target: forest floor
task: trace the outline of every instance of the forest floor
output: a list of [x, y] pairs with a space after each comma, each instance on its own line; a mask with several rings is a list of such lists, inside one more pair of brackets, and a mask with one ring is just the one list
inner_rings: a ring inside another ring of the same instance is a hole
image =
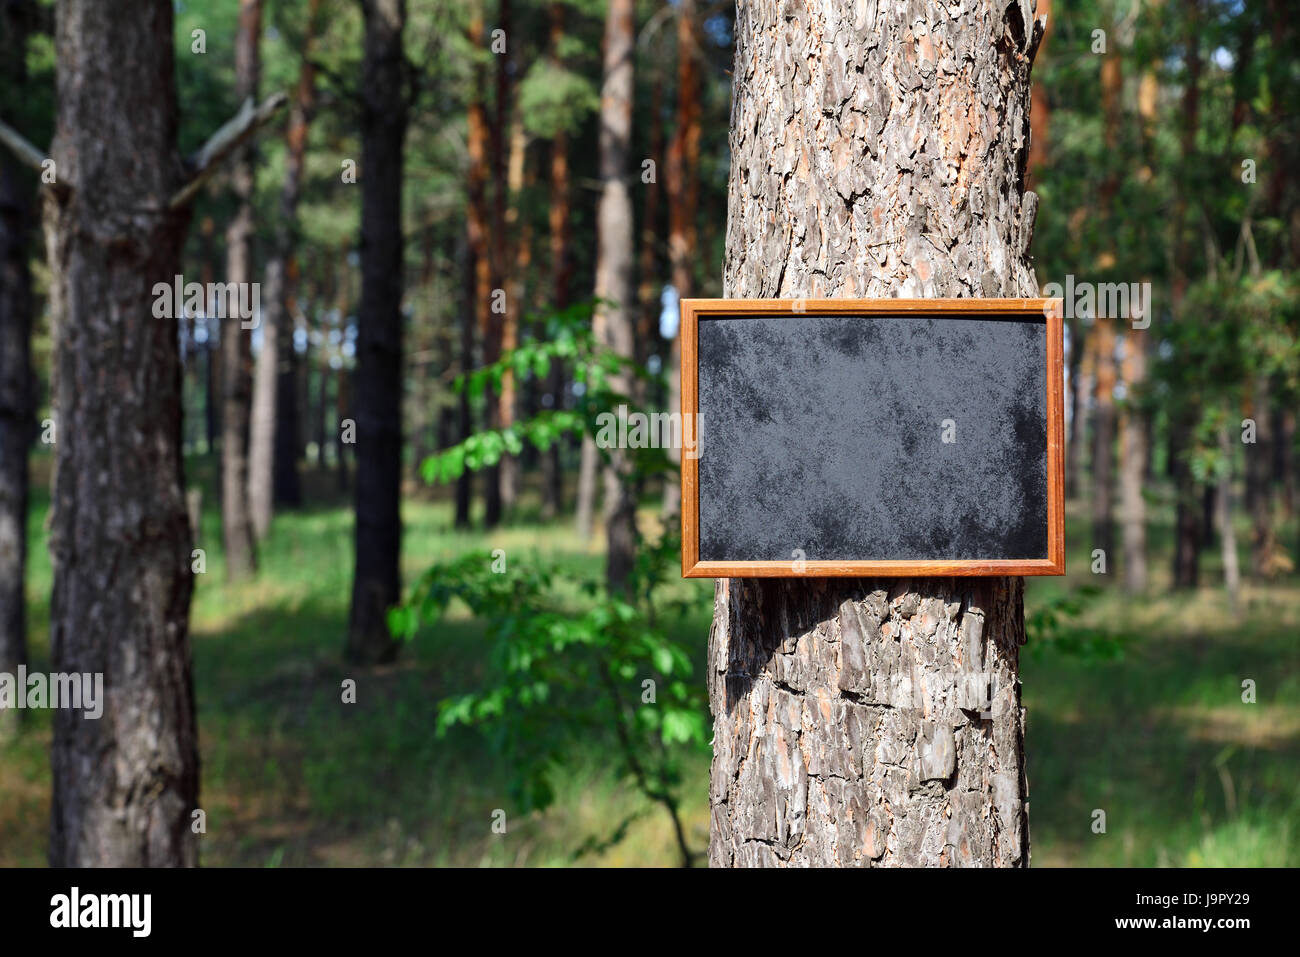
[[[207, 573], [198, 579], [192, 621], [207, 832], [201, 844], [204, 866], [565, 865], [589, 836], [605, 837], [632, 812], [643, 809], [619, 844], [578, 861], [601, 865], [673, 865], [679, 861], [669, 819], [605, 770], [606, 742], [594, 741], [585, 762], [556, 777], [556, 803], [546, 812], [510, 820], [507, 835], [492, 833], [492, 812], [506, 806], [509, 774], [473, 730], [434, 737], [439, 698], [474, 687], [487, 658], [482, 629], [459, 607], [435, 633], [417, 638], [394, 665], [365, 673], [355, 706], [340, 706], [340, 684], [353, 674], [340, 661], [350, 593], [351, 513], [329, 476], [317, 475], [311, 484], [321, 505], [279, 517], [261, 551], [261, 573], [252, 584], [225, 585], [215, 497], [207, 496], [199, 545], [208, 551]], [[1240, 610], [1232, 612], [1219, 585], [1217, 554], [1205, 556], [1201, 590], [1169, 594], [1169, 527], [1153, 522], [1151, 596], [1135, 601], [1109, 583], [1054, 640], [1030, 641], [1023, 663], [1034, 866], [1300, 866], [1300, 575], [1244, 587]], [[470, 549], [498, 548], [597, 575], [603, 565], [599, 538], [580, 543], [569, 519], [547, 524], [531, 516], [493, 534], [454, 532], [446, 500], [406, 500], [404, 569], [408, 582], [430, 564]], [[0, 866], [44, 864], [48, 823], [50, 715], [35, 711], [18, 741], [0, 747]], [[30, 574], [32, 669], [47, 671], [50, 571], [43, 527], [49, 500], [38, 490], [31, 515], [32, 550]], [[1090, 573], [1084, 515], [1070, 507], [1068, 579], [1029, 579], [1026, 603], [1030, 620], [1070, 589], [1103, 581]], [[697, 851], [707, 848], [708, 753], [688, 757], [682, 807], [688, 839]], [[703, 653], [711, 610], [711, 581], [676, 582], [693, 609], [680, 625]], [[1255, 682], [1256, 704], [1241, 702], [1246, 680]]]

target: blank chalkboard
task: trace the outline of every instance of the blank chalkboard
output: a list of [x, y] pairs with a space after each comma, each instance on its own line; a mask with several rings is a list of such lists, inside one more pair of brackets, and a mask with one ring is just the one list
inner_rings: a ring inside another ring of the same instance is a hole
[[1064, 573], [1061, 321], [1050, 300], [890, 300], [685, 300], [682, 305], [682, 412], [695, 445], [682, 455], [683, 574], [689, 577], [1048, 574]]

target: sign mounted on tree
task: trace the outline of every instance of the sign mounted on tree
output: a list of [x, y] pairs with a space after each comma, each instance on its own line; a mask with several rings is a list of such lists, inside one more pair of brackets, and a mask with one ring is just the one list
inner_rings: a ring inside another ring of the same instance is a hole
[[683, 577], [786, 577], [1064, 575], [1063, 348], [1059, 299], [686, 300], [681, 303], [682, 551]]

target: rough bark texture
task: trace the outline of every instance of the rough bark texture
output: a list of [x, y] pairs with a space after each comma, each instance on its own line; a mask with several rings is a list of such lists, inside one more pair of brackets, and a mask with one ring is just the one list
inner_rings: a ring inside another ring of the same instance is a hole
[[[715, 866], [809, 864], [1024, 866], [1029, 858], [1018, 661], [1023, 632], [1023, 585], [1020, 579], [808, 580], [719, 580], [709, 647], [710, 697], [715, 720], [710, 861]], [[1022, 190], [1028, 139], [1030, 66], [1039, 34], [1029, 5], [983, 3], [962, 8], [765, 0], [739, 4], [734, 79], [725, 295], [738, 297], [931, 296], [1025, 296], [1038, 290], [1027, 257], [1037, 199]]]
[[402, 202], [403, 148], [408, 116], [402, 39], [405, 22], [405, 0], [366, 0], [363, 75], [362, 144], [363, 167], [361, 240], [362, 280], [355, 379], [355, 415], [357, 430], [357, 475], [355, 495], [355, 565], [347, 656], [352, 662], [373, 663], [395, 659], [398, 647], [387, 629], [387, 610], [400, 599], [402, 392], [402, 335], [403, 247]]
[[[238, 316], [226, 316], [221, 325], [223, 391], [222, 436], [222, 526], [227, 580], [238, 581], [255, 573], [257, 564], [254, 532], [249, 505], [249, 467], [248, 450], [252, 397], [251, 330], [244, 329]], [[232, 186], [239, 206], [227, 229], [227, 254], [226, 281], [242, 288], [254, 281], [253, 269], [255, 150], [250, 143], [239, 150], [232, 164]], [[256, 96], [260, 77], [261, 0], [240, 0], [239, 19], [235, 51], [236, 94], [239, 101]]]
[[197, 864], [197, 840], [189, 827], [199, 788], [198, 759], [187, 622], [192, 586], [189, 524], [182, 487], [180, 367], [176, 323], [153, 315], [153, 286], [178, 274], [188, 210], [167, 208], [182, 169], [176, 149], [178, 119], [173, 60], [173, 17], [171, 0], [62, 0], [57, 14], [58, 114], [52, 153], [63, 189], [49, 195], [45, 218], [56, 332], [53, 391], [58, 424], [50, 549], [55, 569], [51, 611], [52, 671], [102, 674], [106, 703], [101, 720], [87, 720], [80, 711], [61, 709], [54, 716], [51, 864], [55, 866], [148, 866]]
[[[634, 4], [631, 0], [611, 0], [606, 23], [599, 149], [602, 187], [597, 213], [598, 238], [594, 297], [608, 303], [597, 307], [594, 319], [594, 332], [613, 353], [629, 359], [634, 358], [634, 219], [628, 179], [632, 129], [633, 74], [635, 34]], [[637, 535], [630, 460], [625, 449], [608, 449], [609, 460], [604, 469], [604, 513], [607, 541], [607, 581], [612, 591], [623, 589], [635, 559]], [[610, 386], [621, 395], [632, 396], [634, 384], [629, 374], [621, 371], [610, 378]]]
[[[12, 674], [27, 661], [24, 581], [27, 555], [28, 454], [33, 434], [33, 375], [31, 365], [31, 334], [33, 307], [30, 265], [30, 240], [35, 178], [20, 169], [16, 160], [7, 153], [0, 154], [0, 671]], [[24, 2], [0, 2], [0, 119], [12, 121], [13, 98], [26, 81], [27, 34], [35, 19], [35, 5]], [[0, 711], [0, 741], [13, 734], [22, 711]]]

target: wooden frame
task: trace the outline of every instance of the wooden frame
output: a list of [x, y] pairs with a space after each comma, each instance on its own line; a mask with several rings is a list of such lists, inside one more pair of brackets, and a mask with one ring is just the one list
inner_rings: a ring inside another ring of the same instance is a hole
[[683, 423], [694, 422], [698, 410], [698, 325], [700, 317], [757, 317], [934, 315], [948, 318], [992, 316], [1037, 316], [1045, 320], [1047, 337], [1047, 558], [919, 561], [805, 561], [798, 572], [790, 561], [701, 561], [699, 557], [699, 491], [697, 458], [681, 455], [681, 503], [682, 575], [686, 578], [751, 577], [875, 577], [1017, 576], [1064, 575], [1064, 373], [1061, 299], [1027, 298], [970, 299], [684, 299], [680, 303], [681, 368], [681, 411]]

